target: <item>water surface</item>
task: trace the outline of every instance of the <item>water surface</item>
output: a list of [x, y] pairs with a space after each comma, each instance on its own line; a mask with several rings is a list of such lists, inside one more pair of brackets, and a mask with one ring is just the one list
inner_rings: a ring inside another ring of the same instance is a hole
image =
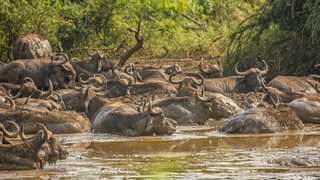
[[56, 165], [49, 166], [45, 166], [45, 170], [33, 171], [22, 171], [0, 172], [0, 178], [5, 179], [95, 179], [101, 178], [110, 179], [121, 179], [126, 178], [135, 179], [140, 178], [153, 179], [210, 179], [214, 178], [251, 179], [320, 179], [320, 164], [305, 166], [282, 166], [271, 162], [279, 158], [288, 159], [297, 158], [303, 159], [320, 160], [320, 125], [307, 125], [303, 131], [296, 131], [283, 133], [265, 134], [227, 135], [216, 132], [216, 127], [209, 126], [193, 127], [178, 127], [177, 133], [171, 136], [128, 137], [106, 134], [72, 134], [54, 135], [61, 140], [70, 153], [70, 155], [66, 160], [58, 161]]

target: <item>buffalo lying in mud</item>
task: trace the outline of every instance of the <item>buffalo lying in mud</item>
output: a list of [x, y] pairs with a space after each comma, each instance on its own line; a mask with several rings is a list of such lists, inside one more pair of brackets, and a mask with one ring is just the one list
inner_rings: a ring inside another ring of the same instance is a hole
[[169, 135], [174, 133], [176, 129], [176, 122], [171, 119], [166, 117], [161, 109], [156, 107], [153, 107], [151, 101], [146, 111], [139, 112], [134, 108], [130, 105], [119, 102], [114, 102], [106, 100], [101, 99], [95, 95], [95, 93], [89, 88], [89, 96], [85, 103], [86, 107], [86, 111], [92, 125], [92, 127], [95, 133], [113, 133], [120, 134], [128, 136], [132, 136], [157, 135]]
[[[63, 55], [63, 60], [59, 61], [51, 61], [50, 58], [35, 59], [29, 60], [20, 60], [14, 61], [10, 63], [1, 69], [0, 70], [0, 81], [16, 84], [22, 84], [24, 79], [24, 78], [28, 77], [32, 79], [37, 87], [40, 89], [47, 89], [49, 86], [49, 79], [51, 80], [54, 88], [66, 88], [70, 86], [76, 74], [70, 63], [68, 61], [68, 57], [65, 55]], [[58, 56], [54, 56], [54, 58]]]
[[154, 106], [159, 107], [164, 111], [165, 116], [170, 118], [176, 120], [179, 125], [183, 125], [204, 124], [209, 118], [213, 119], [218, 120], [222, 118], [226, 118], [230, 116], [238, 113], [242, 111], [232, 100], [218, 93], [212, 93], [208, 96], [202, 97], [196, 93], [196, 97], [172, 97], [161, 99], [155, 101]]
[[24, 123], [26, 127], [26, 133], [34, 133], [34, 125], [37, 123], [41, 123], [47, 126], [48, 129], [55, 133], [70, 133], [91, 132], [91, 126], [88, 120], [79, 114], [74, 112], [64, 111], [52, 111], [48, 112], [46, 109], [42, 110], [38, 107], [33, 109], [31, 106], [21, 105], [23, 106], [18, 105], [16, 106], [13, 100], [9, 97], [5, 97], [7, 101], [9, 101], [10, 105], [11, 105], [9, 109], [0, 108], [0, 122], [3, 122], [9, 120], [13, 121], [17, 123]]
[[53, 85], [50, 79], [49, 80], [48, 84], [49, 86], [48, 91], [45, 91], [39, 90], [32, 79], [28, 77], [24, 78], [24, 83], [18, 88], [13, 88], [9, 90], [10, 92], [10, 97], [12, 92], [13, 93], [15, 94], [11, 97], [14, 99], [22, 97], [27, 97], [44, 99], [49, 97], [49, 96], [53, 94]]
[[[285, 107], [281, 107], [275, 108], [270, 105], [264, 104], [265, 105], [260, 107], [249, 109], [243, 112], [230, 117], [228, 119], [219, 129], [220, 132], [229, 133], [268, 133], [281, 132], [289, 130], [301, 130], [305, 127], [302, 122], [297, 115], [292, 109]], [[276, 101], [278, 102], [274, 102], [275, 104], [279, 104], [279, 100]]]
[[201, 59], [199, 66], [199, 70], [204, 77], [207, 78], [219, 78], [223, 77], [223, 69], [221, 65], [220, 64], [219, 60], [217, 60], [217, 64], [207, 66], [206, 68], [203, 68], [203, 59]]
[[265, 91], [264, 101], [269, 102], [267, 103], [272, 104], [274, 99], [278, 98], [281, 103], [288, 103], [294, 100], [295, 99], [300, 98], [306, 96], [306, 94], [301, 92], [294, 92], [290, 90], [280, 90], [276, 88], [271, 86], [267, 86], [265, 83], [264, 79], [263, 77], [261, 83], [262, 87]]
[[107, 57], [101, 54], [102, 53], [97, 52], [93, 54], [88, 52], [88, 53], [90, 56], [90, 58], [83, 60], [79, 60], [76, 58], [71, 58], [70, 62], [75, 70], [78, 77], [80, 74], [84, 74], [84, 78], [88, 78], [92, 76], [96, 73], [99, 73], [108, 71], [114, 67], [114, 62], [106, 58]]
[[42, 124], [36, 124], [43, 129], [38, 131], [34, 136], [30, 138], [25, 138], [24, 133], [23, 126], [22, 126], [20, 135], [23, 142], [19, 143], [11, 144], [0, 144], [0, 170], [22, 170], [43, 169], [46, 163], [53, 164], [57, 162], [57, 160], [62, 160], [67, 158], [69, 154], [58, 141], [54, 138], [52, 133]]
[[296, 99], [292, 101], [288, 104], [296, 113], [304, 123], [315, 123], [320, 124], [320, 97], [319, 95], [317, 96], [312, 96], [314, 97], [308, 96]]
[[13, 48], [13, 57], [15, 60], [18, 59], [32, 59], [43, 58], [52, 56], [52, 51], [51, 46], [47, 38], [42, 35], [38, 34], [31, 34], [21, 37], [19, 37], [16, 41]]
[[202, 86], [205, 82], [204, 78], [201, 74], [197, 74], [200, 76], [201, 80], [200, 82], [196, 79], [193, 77], [186, 77], [181, 80], [173, 80], [173, 77], [177, 74], [171, 74], [169, 80], [172, 84], [179, 84], [177, 96], [180, 97], [186, 96], [195, 97], [196, 93], [198, 89], [198, 86]]
[[15, 100], [15, 103], [18, 104], [23, 104], [36, 107], [43, 107], [49, 110], [49, 111], [56, 110], [66, 110], [65, 105], [62, 99], [61, 95], [55, 92], [58, 98], [58, 101], [56, 102], [52, 100], [48, 99], [43, 99], [27, 98], [19, 98]]
[[320, 82], [310, 77], [306, 77], [288, 76], [277, 76], [269, 82], [268, 85], [269, 86], [276, 88], [281, 91], [287, 91], [302, 92], [310, 94], [314, 94], [317, 93], [316, 85]]
[[235, 72], [237, 76], [233, 76], [220, 78], [214, 78], [206, 79], [206, 83], [204, 85], [204, 91], [223, 93], [227, 92], [246, 93], [259, 90], [261, 87], [261, 80], [262, 76], [266, 74], [268, 70], [268, 66], [266, 62], [264, 60], [263, 62], [265, 66], [263, 70], [261, 70], [257, 68], [251, 68], [248, 70], [244, 72], [239, 72], [237, 67], [239, 63], [236, 63], [235, 68]]

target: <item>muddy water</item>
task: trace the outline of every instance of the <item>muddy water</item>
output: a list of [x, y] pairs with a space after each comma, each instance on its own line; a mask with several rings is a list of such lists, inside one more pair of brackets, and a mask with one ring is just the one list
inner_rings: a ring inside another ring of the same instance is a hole
[[65, 161], [60, 161], [55, 165], [49, 166], [45, 166], [45, 170], [37, 171], [0, 172], [0, 178], [17, 179], [95, 179], [101, 178], [106, 179], [121, 179], [126, 178], [135, 179], [139, 178], [152, 179], [210, 179], [214, 178], [251, 179], [268, 179], [272, 178], [281, 179], [320, 179], [320, 168], [319, 164], [306, 164], [307, 166], [290, 165], [284, 166], [273, 163], [276, 159], [282, 158], [285, 159], [304, 159], [309, 162], [309, 160], [320, 160], [320, 125], [307, 125], [303, 131], [273, 134], [247, 135], [227, 135], [216, 132], [214, 127], [205, 126], [201, 127], [179, 127], [177, 133], [171, 136], [133, 137], [127, 137], [105, 134], [94, 135], [86, 134], [56, 135], [63, 143], [68, 148], [70, 155]]

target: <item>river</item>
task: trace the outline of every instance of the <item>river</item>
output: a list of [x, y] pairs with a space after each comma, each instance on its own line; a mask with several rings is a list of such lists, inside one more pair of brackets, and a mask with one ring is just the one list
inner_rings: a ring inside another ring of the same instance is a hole
[[320, 179], [320, 165], [287, 165], [285, 166], [274, 163], [278, 159], [305, 159], [306, 162], [310, 160], [320, 160], [320, 125], [306, 125], [304, 131], [268, 134], [259, 134], [229, 135], [218, 133], [215, 127], [211, 126], [185, 127], [179, 127], [176, 134], [169, 136], [125, 137], [116, 135], [104, 134], [67, 134], [55, 135], [64, 145], [69, 150], [70, 156], [65, 160], [59, 161], [54, 165], [46, 165], [44, 170], [31, 171], [0, 171], [0, 179], [7, 179], [122, 179], [126, 178], [133, 179], [215, 179], [213, 178], [224, 179], [228, 178], [235, 179]]

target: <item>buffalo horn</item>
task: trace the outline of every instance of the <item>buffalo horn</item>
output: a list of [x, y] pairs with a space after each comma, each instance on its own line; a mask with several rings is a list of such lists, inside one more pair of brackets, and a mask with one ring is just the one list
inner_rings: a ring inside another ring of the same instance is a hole
[[271, 87], [268, 87], [265, 83], [265, 78], [264, 76], [261, 80], [261, 85], [264, 90], [267, 91], [271, 89]]
[[192, 80], [195, 84], [200, 86], [203, 85], [205, 80], [204, 81], [204, 77], [200, 74], [197, 75], [201, 78], [201, 80], [199, 83], [195, 78], [191, 78]]
[[174, 73], [181, 73], [182, 71], [181, 67], [177, 64], [175, 63], [173, 67], [174, 69]]
[[203, 101], [207, 101], [208, 100], [204, 97], [203, 96], [204, 92], [203, 94], [203, 89], [201, 89], [201, 94], [203, 95], [199, 95], [198, 89], [196, 92], [196, 96], [197, 100]]
[[236, 63], [234, 68], [235, 72], [236, 75], [245, 76], [249, 74], [249, 71], [241, 72], [238, 71], [238, 66], [239, 62]]
[[175, 81], [171, 78], [174, 78], [172, 77], [178, 74], [174, 73], [171, 75], [170, 74], [169, 81], [174, 84], [179, 84], [185, 81], [185, 78], [181, 80]]
[[0, 125], [1, 129], [0, 129], [3, 133], [4, 136], [10, 138], [16, 138], [19, 134], [19, 126], [13, 121], [6, 121], [11, 124], [12, 124], [15, 130], [14, 129], [14, 133], [12, 132], [8, 132], [5, 128], [0, 122]]
[[53, 85], [51, 80], [49, 78], [49, 87], [48, 91], [45, 92], [41, 92], [40, 96], [39, 94], [39, 99], [43, 98], [47, 98], [51, 95], [53, 94]]
[[7, 96], [4, 97], [4, 98], [9, 101], [10, 105], [10, 109], [15, 110], [16, 106], [16, 105], [13, 99]]
[[273, 94], [275, 95], [275, 100], [271, 95], [270, 99], [271, 97], [272, 104], [274, 108], [278, 107], [280, 103], [279, 96], [277, 94]]
[[263, 75], [267, 74], [268, 70], [268, 66], [265, 60], [263, 60], [264, 66], [264, 68], [261, 72], [262, 76]]
[[153, 99], [149, 98], [149, 104], [148, 109], [148, 113], [152, 115], [156, 115], [161, 113], [161, 111], [156, 111], [153, 107], [152, 100]]
[[24, 82], [32, 82], [30, 83], [35, 84], [32, 78], [28, 77], [26, 77], [22, 80], [24, 80]]

